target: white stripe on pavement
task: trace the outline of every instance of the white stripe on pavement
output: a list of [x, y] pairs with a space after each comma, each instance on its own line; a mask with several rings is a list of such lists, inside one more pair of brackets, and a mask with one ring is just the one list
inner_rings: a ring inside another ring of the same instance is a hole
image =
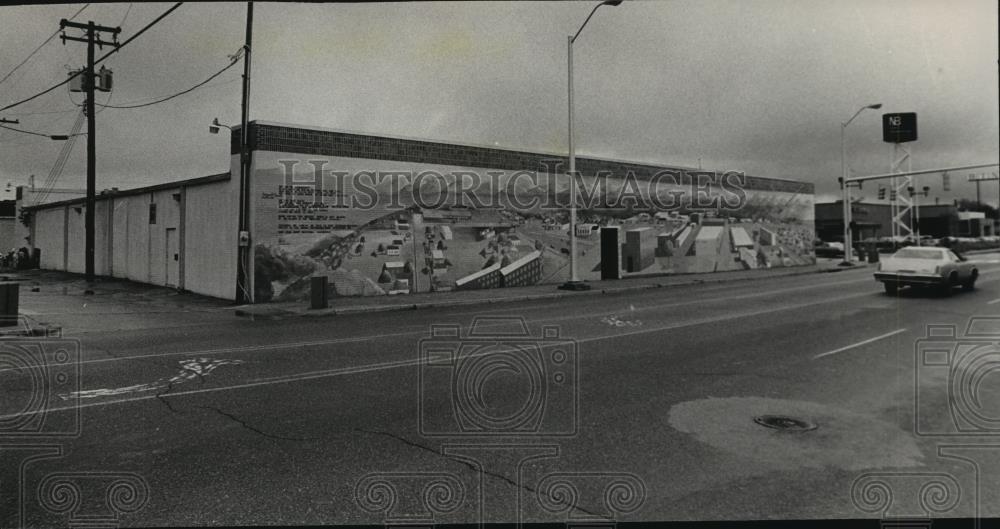
[[987, 302], [988, 305], [992, 305], [995, 304], [1000, 303], [1000, 298]]
[[814, 356], [813, 359], [817, 359], [842, 352], [871, 343], [896, 335], [906, 331], [904, 327], [885, 334], [866, 340], [830, 351]]
[[[53, 413], [137, 402], [142, 401], [228, 391], [347, 375], [362, 374], [397, 368], [418, 366], [427, 362], [424, 358], [418, 358], [382, 363], [343, 367], [260, 379], [232, 385], [171, 392], [155, 395], [148, 395], [79, 404], [75, 406], [55, 407], [45, 410], [45, 413]], [[831, 303], [870, 296], [871, 292], [859, 293], [796, 304], [773, 307], [767, 309], [722, 315], [621, 333], [617, 333], [574, 340], [576, 344], [593, 342], [678, 329], [682, 328], [750, 317], [819, 305], [827, 305]], [[0, 420], [8, 420], [27, 414], [37, 412], [24, 412], [8, 415], [0, 415]], [[476, 357], [499, 352], [495, 349], [481, 353], [470, 354], [466, 358]]]
[[[78, 361], [80, 365], [112, 363], [178, 356], [205, 356], [219, 354], [230, 354], [272, 353], [281, 350], [371, 341], [385, 338], [426, 337], [429, 333], [429, 324], [408, 326], [414, 329], [392, 333], [384, 333], [336, 338], [325, 340], [264, 344], [207, 349], [138, 354], [103, 358], [94, 358]], [[870, 281], [869, 278], [809, 284], [796, 287], [722, 296], [713, 298], [700, 298], [635, 307], [637, 311], [648, 311], [660, 309], [711, 303], [717, 303], [756, 298], [799, 291], [844, 285]], [[576, 312], [564, 315], [530, 319], [532, 324], [540, 324], [615, 315], [621, 312], [618, 308], [612, 311], [604, 310], [588, 313]], [[502, 314], [521, 309], [502, 309], [491, 311], [477, 311], [476, 315]], [[0, 373], [20, 369], [19, 368], [0, 369]], [[715, 292], [726, 289], [720, 288], [711, 290]]]

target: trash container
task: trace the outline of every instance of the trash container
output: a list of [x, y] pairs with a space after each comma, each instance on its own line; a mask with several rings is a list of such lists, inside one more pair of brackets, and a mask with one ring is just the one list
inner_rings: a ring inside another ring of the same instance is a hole
[[878, 249], [876, 243], [870, 243], [868, 250], [868, 263], [879, 263], [879, 254]]
[[323, 309], [328, 308], [328, 290], [327, 288], [328, 280], [327, 276], [313, 276], [311, 279], [311, 309]]
[[17, 325], [19, 312], [19, 283], [13, 282], [4, 282], [0, 284], [0, 326], [4, 327], [9, 326]]

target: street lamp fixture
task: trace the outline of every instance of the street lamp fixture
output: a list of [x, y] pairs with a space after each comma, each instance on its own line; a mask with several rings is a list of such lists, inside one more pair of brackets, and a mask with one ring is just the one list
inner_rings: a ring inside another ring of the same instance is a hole
[[573, 78], [573, 44], [596, 11], [602, 6], [619, 6], [623, 0], [604, 0], [596, 5], [574, 35], [568, 37], [568, 153], [568, 161], [569, 165], [567, 173], [570, 181], [570, 279], [558, 288], [565, 290], [587, 290], [591, 287], [579, 279], [577, 271], [576, 213], [577, 207], [577, 194], [575, 176], [575, 156]]
[[846, 128], [860, 113], [867, 109], [877, 110], [882, 107], [882, 103], [876, 103], [863, 106], [849, 119], [841, 124], [841, 162], [842, 170], [841, 181], [842, 191], [843, 213], [844, 245], [844, 260], [840, 266], [853, 266], [853, 260], [852, 235], [849, 221], [851, 210], [849, 188], [847, 184], [848, 172], [846, 161], [847, 156], [846, 143]]
[[219, 123], [218, 118], [214, 118], [212, 123], [209, 128], [209, 132], [213, 134], [217, 134], [220, 132], [220, 128], [228, 128], [231, 132], [233, 127]]

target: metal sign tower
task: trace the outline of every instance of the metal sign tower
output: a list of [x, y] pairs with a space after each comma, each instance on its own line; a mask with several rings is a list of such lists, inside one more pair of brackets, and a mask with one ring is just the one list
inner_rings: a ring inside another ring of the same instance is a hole
[[890, 184], [895, 200], [891, 201], [892, 227], [892, 234], [894, 238], [906, 235], [916, 235], [919, 242], [919, 229], [918, 225], [919, 204], [916, 192], [917, 188], [912, 173], [911, 149], [905, 143], [917, 140], [917, 113], [883, 113], [883, 142], [892, 143], [890, 165], [890, 173], [901, 175], [891, 179]]

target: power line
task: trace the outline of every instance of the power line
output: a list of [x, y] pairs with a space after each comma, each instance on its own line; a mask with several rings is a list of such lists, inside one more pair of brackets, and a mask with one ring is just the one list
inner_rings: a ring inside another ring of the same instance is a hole
[[133, 3], [129, 3], [128, 7], [125, 14], [122, 19], [118, 26], [119, 27], [123, 26], [128, 17], [133, 5]]
[[5, 125], [0, 125], [0, 128], [9, 130], [21, 133], [43, 137], [51, 139], [54, 139], [53, 136], [57, 137], [61, 135], [54, 135], [25, 130], [7, 126]]
[[[178, 8], [184, 3], [178, 2], [140, 30], [134, 35], [106, 54], [97, 59], [94, 64], [98, 64], [111, 55], [117, 52]], [[0, 112], [20, 105], [33, 100], [58, 88], [69, 83], [73, 79], [78, 76], [84, 74], [83, 69], [70, 75], [63, 81], [49, 88], [30, 97], [0, 108]]]
[[130, 105], [118, 105], [96, 104], [100, 107], [107, 108], [124, 109], [139, 108], [158, 104], [191, 92], [200, 87], [208, 83], [226, 71], [238, 62], [238, 56], [231, 63], [203, 81], [185, 90], [169, 96], [153, 101], [146, 103]]
[[84, 112], [81, 111], [77, 116], [77, 118], [72, 128], [73, 133], [68, 140], [63, 146], [39, 193], [34, 196], [34, 204], [39, 204], [46, 200], [63, 171], [75, 144], [78, 133], [82, 126], [84, 119]]
[[[56, 37], [61, 31], [57, 30], [37, 47], [23, 60], [18, 64], [0, 80], [0, 85], [4, 82], [22, 66], [26, 63], [43, 47]], [[73, 15], [68, 19], [73, 21], [83, 10], [87, 8], [90, 4], [88, 3], [82, 7]]]

